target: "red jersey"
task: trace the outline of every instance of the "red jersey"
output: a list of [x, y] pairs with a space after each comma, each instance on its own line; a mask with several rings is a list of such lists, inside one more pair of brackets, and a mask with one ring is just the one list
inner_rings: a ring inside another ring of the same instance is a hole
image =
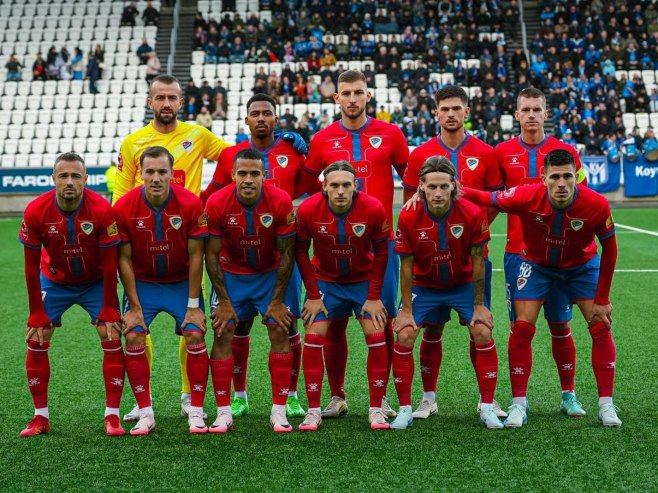
[[489, 241], [490, 236], [487, 218], [482, 208], [462, 198], [457, 200], [453, 200], [449, 210], [442, 218], [438, 218], [429, 211], [425, 201], [422, 208], [402, 210], [399, 217], [395, 245], [395, 252], [401, 255], [410, 255], [414, 256], [413, 275], [414, 285], [439, 289], [462, 285], [472, 281], [471, 247], [484, 244]]
[[295, 235], [295, 216], [291, 199], [287, 192], [264, 183], [260, 199], [253, 206], [245, 206], [238, 198], [235, 183], [221, 189], [209, 198], [206, 207], [210, 236], [222, 238], [222, 243], [219, 258], [222, 269], [235, 274], [254, 274], [270, 272], [279, 266], [280, 254], [277, 244], [277, 239]]
[[188, 239], [203, 238], [208, 235], [207, 222], [201, 201], [197, 196], [183, 187], [171, 184], [169, 196], [163, 205], [157, 209], [146, 200], [143, 186], [133, 189], [118, 200], [114, 207], [117, 218], [122, 243], [131, 243], [133, 268], [136, 279], [149, 282], [174, 283], [189, 279]]
[[615, 228], [608, 201], [601, 195], [583, 185], [576, 186], [573, 203], [564, 210], [556, 209], [550, 202], [545, 184], [534, 185], [517, 187], [492, 194], [493, 205], [502, 211], [517, 214], [524, 232], [521, 253], [524, 258], [543, 266], [557, 268], [573, 268], [584, 264], [596, 255], [597, 249], [595, 234], [601, 241], [615, 235]]
[[346, 160], [355, 167], [358, 190], [366, 193], [378, 199], [384, 207], [389, 225], [393, 223], [393, 208], [394, 186], [392, 168], [395, 168], [399, 176], [403, 176], [409, 155], [405, 137], [398, 126], [368, 117], [366, 124], [359, 129], [354, 131], [346, 129], [340, 120], [332, 124], [315, 135], [311, 143], [309, 154], [303, 169], [314, 177], [319, 176], [326, 167], [338, 160]]
[[[505, 188], [509, 189], [521, 185], [538, 183], [544, 173], [544, 160], [546, 155], [553, 150], [560, 149], [566, 150], [573, 155], [576, 164], [577, 178], [578, 183], [587, 183], [584, 173], [581, 169], [581, 162], [577, 150], [572, 146], [564, 143], [552, 136], [547, 135], [542, 142], [535, 146], [531, 146], [524, 143], [519, 136], [501, 143], [493, 150], [504, 181]], [[506, 252], [520, 254], [523, 240], [523, 233], [518, 216], [508, 216]]]
[[[311, 262], [317, 279], [331, 282], [352, 283], [368, 280], [372, 277], [374, 255], [373, 245], [388, 239], [390, 235], [390, 227], [382, 204], [375, 198], [359, 192], [354, 198], [352, 206], [346, 213], [339, 215], [332, 211], [323, 193], [318, 193], [303, 201], [297, 212], [297, 241], [308, 251], [309, 244], [313, 240], [313, 258]], [[304, 281], [308, 288], [308, 281], [305, 277]]]
[[78, 209], [70, 213], [62, 211], [57, 204], [55, 189], [43, 194], [31, 202], [26, 208], [18, 239], [27, 247], [39, 249], [43, 246], [41, 253], [41, 272], [47, 278], [57, 283], [76, 285], [99, 281], [103, 276], [101, 265], [101, 248], [114, 246], [120, 242], [114, 214], [108, 200], [89, 189], [84, 189], [82, 199]]
[[450, 160], [457, 170], [457, 178], [460, 183], [471, 188], [493, 191], [503, 188], [503, 181], [500, 170], [493, 153], [493, 148], [476, 137], [467, 134], [461, 144], [455, 149], [450, 148], [442, 141], [440, 135], [417, 147], [409, 156], [409, 164], [405, 171], [403, 181], [403, 187], [415, 191], [419, 185], [419, 172], [426, 160], [433, 156], [443, 156]]
[[227, 148], [220, 154], [212, 180], [213, 184], [219, 188], [232, 184], [232, 175], [235, 157], [239, 151], [250, 148], [261, 153], [264, 162], [266, 183], [286, 191], [292, 198], [296, 198], [306, 191], [296, 192], [295, 187], [297, 177], [305, 162], [305, 156], [295, 150], [292, 144], [278, 137], [269, 148], [262, 150], [252, 145], [251, 139]]

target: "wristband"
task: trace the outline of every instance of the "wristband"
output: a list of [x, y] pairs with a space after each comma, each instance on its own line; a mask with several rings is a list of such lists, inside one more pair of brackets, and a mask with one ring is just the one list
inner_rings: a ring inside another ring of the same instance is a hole
[[196, 298], [188, 298], [188, 301], [187, 308], [199, 308], [199, 299], [198, 297]]

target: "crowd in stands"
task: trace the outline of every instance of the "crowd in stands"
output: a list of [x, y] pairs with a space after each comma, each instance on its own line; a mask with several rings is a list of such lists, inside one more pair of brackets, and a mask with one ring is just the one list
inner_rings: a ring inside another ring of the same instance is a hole
[[[129, 26], [134, 27], [136, 24], [136, 19], [139, 15], [139, 12], [137, 8], [136, 2], [133, 1], [126, 5], [121, 16], [121, 26]], [[141, 15], [144, 25], [151, 25], [158, 26], [159, 24], [160, 15], [157, 9], [153, 6], [151, 1], [148, 0], [145, 8]]]

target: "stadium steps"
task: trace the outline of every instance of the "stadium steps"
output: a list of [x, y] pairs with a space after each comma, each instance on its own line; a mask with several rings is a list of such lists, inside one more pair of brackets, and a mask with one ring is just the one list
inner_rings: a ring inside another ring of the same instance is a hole
[[176, 44], [176, 52], [174, 60], [173, 75], [179, 79], [184, 86], [185, 86], [190, 76], [190, 67], [192, 64], [192, 53], [195, 16], [198, 10], [198, 4], [197, 0], [182, 0], [179, 17]]

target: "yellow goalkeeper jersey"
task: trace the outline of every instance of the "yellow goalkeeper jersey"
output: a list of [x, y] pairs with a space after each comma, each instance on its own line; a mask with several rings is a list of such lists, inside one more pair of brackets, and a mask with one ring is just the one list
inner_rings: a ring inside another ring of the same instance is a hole
[[177, 128], [172, 132], [164, 134], [157, 131], [152, 122], [141, 129], [127, 136], [122, 143], [118, 160], [116, 179], [113, 197], [113, 203], [132, 189], [143, 184], [139, 167], [140, 157], [143, 151], [149, 146], [163, 146], [174, 156], [174, 176], [171, 182], [182, 186], [199, 196], [201, 191], [202, 171], [204, 158], [217, 161], [221, 151], [231, 145], [215, 135], [204, 127], [183, 122], [178, 122]]

